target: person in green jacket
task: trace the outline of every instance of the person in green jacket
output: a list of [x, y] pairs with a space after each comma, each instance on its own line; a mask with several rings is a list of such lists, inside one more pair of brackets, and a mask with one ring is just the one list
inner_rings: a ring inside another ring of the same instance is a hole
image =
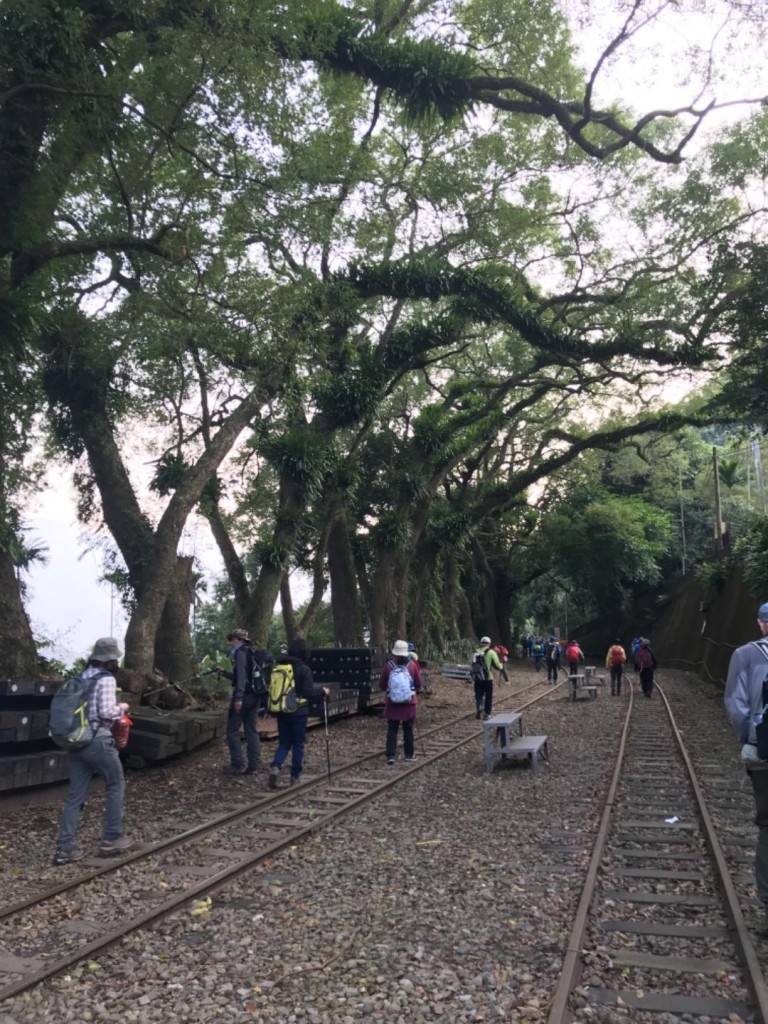
[[477, 720], [482, 717], [486, 720], [491, 717], [493, 696], [493, 669], [501, 671], [502, 666], [497, 654], [491, 645], [492, 641], [487, 635], [480, 639], [480, 645], [473, 654], [471, 665], [471, 674], [474, 685]]

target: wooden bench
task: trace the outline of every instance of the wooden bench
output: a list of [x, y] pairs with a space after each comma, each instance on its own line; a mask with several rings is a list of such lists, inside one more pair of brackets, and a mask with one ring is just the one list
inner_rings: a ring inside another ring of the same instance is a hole
[[533, 774], [538, 775], [540, 768], [539, 757], [549, 761], [548, 740], [547, 735], [524, 735], [509, 739], [504, 748], [498, 748], [490, 758], [486, 754], [486, 773], [489, 774], [493, 771], [495, 755], [506, 758], [513, 757], [527, 757]]

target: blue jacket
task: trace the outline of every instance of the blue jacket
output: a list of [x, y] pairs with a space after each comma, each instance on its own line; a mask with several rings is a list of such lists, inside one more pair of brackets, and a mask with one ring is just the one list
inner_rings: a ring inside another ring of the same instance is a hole
[[727, 714], [739, 742], [752, 744], [756, 744], [755, 724], [761, 720], [764, 705], [763, 698], [763, 682], [768, 676], [768, 637], [739, 647], [732, 655], [728, 671], [724, 701]]

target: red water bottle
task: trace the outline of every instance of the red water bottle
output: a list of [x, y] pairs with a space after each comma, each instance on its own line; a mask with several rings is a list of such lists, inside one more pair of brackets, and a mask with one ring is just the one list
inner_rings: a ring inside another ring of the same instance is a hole
[[111, 730], [115, 745], [119, 751], [123, 749], [128, 745], [130, 734], [130, 729], [133, 723], [124, 710], [120, 718], [114, 721]]

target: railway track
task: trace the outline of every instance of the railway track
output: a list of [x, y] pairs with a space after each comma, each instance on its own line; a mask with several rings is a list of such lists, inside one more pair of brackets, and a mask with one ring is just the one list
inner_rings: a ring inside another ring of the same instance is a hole
[[[742, 877], [732, 875], [721, 844], [737, 829], [721, 818], [715, 825], [667, 694], [657, 686], [651, 701], [631, 690], [614, 770], [568, 946], [559, 983], [550, 1006], [548, 1024], [572, 1021], [578, 1008], [591, 1005], [592, 1020], [614, 1019], [608, 1007], [622, 1007], [622, 1013], [672, 1014], [768, 1024], [768, 991], [745, 919], [752, 899]], [[748, 856], [744, 848], [755, 843], [741, 832], [741, 865]]]
[[[422, 733], [419, 742], [430, 748], [411, 766], [383, 767], [381, 749], [338, 766], [327, 776], [311, 778], [274, 795], [266, 795], [122, 858], [105, 861], [92, 860], [93, 869], [0, 909], [0, 1002], [16, 995], [87, 958], [91, 958], [129, 934], [147, 926], [246, 871], [257, 867], [280, 851], [373, 799], [482, 734], [473, 712]], [[499, 709], [511, 705], [521, 711], [560, 690], [538, 681], [496, 701]], [[119, 871], [121, 893], [130, 889], [142, 894], [134, 908], [122, 907], [110, 890], [111, 878]], [[537, 691], [521, 704], [519, 697]]]

